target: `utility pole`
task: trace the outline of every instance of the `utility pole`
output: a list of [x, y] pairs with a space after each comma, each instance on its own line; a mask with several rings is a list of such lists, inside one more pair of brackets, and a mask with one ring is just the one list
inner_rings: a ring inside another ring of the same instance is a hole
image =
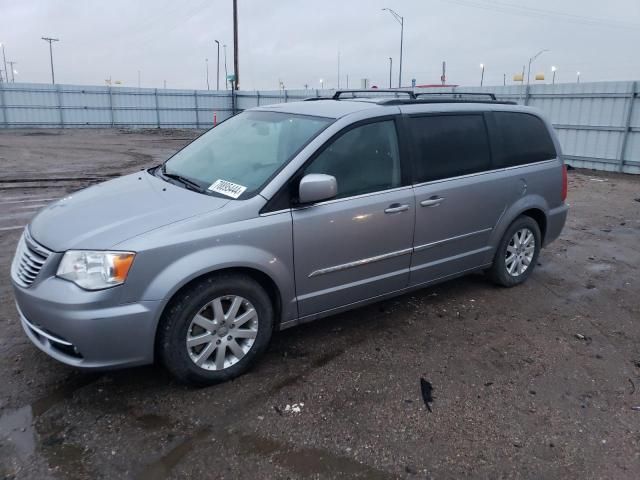
[[389, 57], [389, 88], [392, 88], [392, 57]]
[[239, 88], [239, 69], [238, 46], [238, 21], [237, 4], [237, 0], [233, 0], [233, 17], [234, 39], [234, 61], [235, 89], [238, 90]]
[[403, 38], [404, 18], [393, 10], [388, 8], [384, 8], [381, 10], [385, 10], [389, 12], [401, 26], [400, 50], [399, 73], [398, 88], [401, 88], [402, 82], [402, 71], [403, 49]]
[[19, 62], [10, 61], [8, 62], [6, 62], [10, 65], [11, 75], [11, 82], [14, 83], [15, 83], [14, 72], [15, 74], [14, 65], [18, 63]]
[[503, 73], [503, 86], [506, 86], [506, 73]]
[[3, 43], [0, 43], [1, 48], [2, 46], [2, 51], [4, 66], [5, 77], [6, 83], [9, 83], [7, 65], [5, 53], [5, 48]]
[[[52, 84], [55, 84], [55, 80], [54, 69], [52, 51], [52, 44], [53, 42], [57, 42], [60, 40], [56, 38], [46, 37], [41, 37], [41, 38], [49, 43], [50, 54], [51, 74], [52, 80]], [[6, 67], [5, 65], [5, 69], [6, 71]]]
[[227, 45], [225, 44], [223, 45], [224, 55], [224, 60], [225, 80], [225, 89], [228, 89], [228, 80], [227, 61], [227, 49], [226, 51]]
[[208, 58], [205, 58], [206, 68], [206, 82], [208, 92], [210, 90], [209, 77], [209, 71]]
[[217, 45], [217, 68], [216, 73], [217, 71], [216, 84], [216, 90], [219, 90], [219, 86], [220, 66], [220, 43], [218, 40], [214, 40]]
[[483, 86], [483, 82], [485, 69], [485, 65], [482, 63], [480, 64], [481, 72], [481, 79], [480, 84], [481, 88]]

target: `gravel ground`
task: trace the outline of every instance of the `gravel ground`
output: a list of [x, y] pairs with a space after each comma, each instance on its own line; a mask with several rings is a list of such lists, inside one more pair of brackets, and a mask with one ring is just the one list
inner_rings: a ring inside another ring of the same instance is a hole
[[[276, 334], [267, 355], [252, 372], [232, 382], [201, 390], [178, 385], [158, 366], [102, 373], [85, 373], [57, 363], [32, 346], [19, 326], [9, 281], [9, 265], [21, 228], [43, 204], [86, 185], [157, 163], [199, 133], [189, 131], [45, 130], [0, 131], [0, 444], [0, 479], [179, 478], [594, 478], [640, 479], [640, 274], [640, 177], [571, 170], [569, 188], [570, 216], [562, 237], [542, 252], [536, 271], [527, 284], [511, 289], [494, 288], [480, 273]], [[432, 412], [427, 411], [420, 392], [421, 377], [433, 384]], [[299, 413], [286, 408], [298, 403]]]

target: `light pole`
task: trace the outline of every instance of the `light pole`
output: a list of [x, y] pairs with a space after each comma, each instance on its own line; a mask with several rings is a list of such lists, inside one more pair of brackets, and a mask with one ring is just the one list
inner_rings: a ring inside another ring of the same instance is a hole
[[485, 69], [485, 65], [482, 63], [480, 64], [481, 72], [481, 79], [480, 84], [481, 88], [483, 86], [483, 82]]
[[403, 38], [404, 18], [397, 13], [393, 10], [389, 8], [383, 8], [382, 11], [388, 11], [400, 25], [401, 27], [400, 50], [399, 71], [399, 75], [398, 88], [401, 88], [402, 80], [402, 71], [403, 49]]
[[557, 70], [555, 66], [552, 66], [551, 69], [553, 75], [552, 76], [552, 83], [554, 86], [555, 82], [556, 74], [556, 70]]
[[219, 90], [219, 85], [220, 65], [220, 43], [218, 40], [214, 40], [217, 45], [217, 68], [216, 73], [217, 71], [216, 84], [216, 90]]
[[578, 71], [577, 74], [577, 83], [580, 83], [580, 71]]
[[14, 74], [18, 72], [14, 70], [14, 65], [18, 63], [19, 62], [10, 61], [8, 62], [6, 62], [10, 65], [11, 75], [11, 82], [14, 83], [15, 83], [15, 81]]
[[392, 57], [389, 57], [389, 88], [392, 88]]
[[46, 37], [41, 37], [41, 38], [49, 43], [50, 54], [51, 74], [52, 80], [52, 84], [55, 84], [55, 79], [53, 62], [52, 49], [52, 44], [53, 42], [57, 42], [60, 40], [56, 38]]
[[531, 63], [538, 57], [542, 54], [542, 53], [550, 51], [547, 49], [543, 49], [537, 53], [532, 57], [529, 60], [529, 62], [527, 74], [527, 86], [529, 86], [530, 82], [530, 75]]
[[235, 90], [239, 90], [239, 84], [240, 80], [239, 71], [238, 43], [238, 17], [237, 0], [233, 0], [233, 19], [234, 41], [234, 84]]
[[209, 77], [209, 71], [208, 58], [205, 58], [206, 68], [206, 82], [208, 92], [210, 90]]
[[224, 61], [225, 81], [225, 89], [228, 89], [228, 80], [227, 61], [227, 53], [226, 49], [227, 45], [225, 44], [223, 45], [224, 55]]
[[6, 82], [7, 84], [9, 82], [8, 78], [8, 74], [6, 58], [5, 53], [5, 48], [3, 43], [0, 43], [0, 45], [2, 48], [2, 52], [4, 65], [4, 69]]

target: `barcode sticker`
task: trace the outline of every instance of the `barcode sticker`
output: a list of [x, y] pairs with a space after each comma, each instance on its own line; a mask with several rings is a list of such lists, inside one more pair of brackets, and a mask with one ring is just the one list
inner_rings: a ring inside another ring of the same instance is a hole
[[236, 199], [248, 188], [246, 187], [229, 181], [218, 179], [213, 184], [208, 187], [208, 190]]

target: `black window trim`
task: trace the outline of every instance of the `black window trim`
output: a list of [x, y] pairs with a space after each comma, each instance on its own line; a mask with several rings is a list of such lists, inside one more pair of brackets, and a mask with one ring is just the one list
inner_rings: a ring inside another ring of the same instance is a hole
[[[400, 124], [402, 114], [397, 113], [373, 117], [357, 121], [345, 127], [333, 135], [324, 143], [299, 167], [260, 211], [260, 215], [270, 214], [287, 211], [294, 209], [300, 209], [315, 205], [322, 205], [328, 203], [335, 203], [402, 189], [411, 186], [410, 168], [411, 164], [407, 134]], [[295, 202], [294, 189], [299, 182], [306, 167], [310, 164], [336, 140], [353, 129], [369, 124], [385, 122], [390, 120], [394, 122], [400, 158], [401, 182], [399, 186], [388, 189], [341, 198], [336, 198], [310, 204], [299, 204]], [[287, 206], [283, 206], [286, 200], [281, 197], [287, 197]]]

